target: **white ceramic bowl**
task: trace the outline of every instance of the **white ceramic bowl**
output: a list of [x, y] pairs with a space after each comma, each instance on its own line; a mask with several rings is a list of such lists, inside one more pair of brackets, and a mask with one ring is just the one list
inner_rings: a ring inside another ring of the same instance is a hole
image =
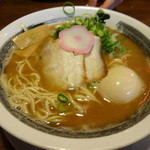
[[[21, 140], [44, 149], [51, 149], [84, 150], [88, 149], [93, 150], [98, 150], [113, 149], [122, 147], [128, 145], [137, 141], [150, 134], [150, 115], [148, 115], [142, 120], [131, 127], [127, 129], [117, 133], [110, 135], [101, 137], [91, 138], [69, 138], [57, 136], [45, 133], [34, 128], [22, 122], [9, 112], [0, 101], [0, 126], [7, 131], [7, 132]], [[22, 21], [25, 25], [29, 26], [43, 22], [51, 22], [48, 20], [53, 20], [53, 23], [61, 20], [57, 18], [62, 18], [66, 17], [62, 10], [62, 7], [47, 9], [30, 14], [19, 19], [10, 24], [0, 31], [0, 38], [1, 36], [0, 45], [1, 49], [7, 41], [17, 33], [21, 31], [21, 27], [19, 25]], [[105, 10], [105, 12], [111, 14], [111, 19], [107, 20], [107, 25], [112, 28], [116, 29], [116, 24], [120, 21], [126, 22], [128, 25], [133, 26], [145, 36], [149, 39], [150, 31], [149, 27], [138, 21], [126, 15], [113, 11], [109, 10]], [[98, 8], [78, 6], [76, 7], [76, 11], [75, 15], [80, 15], [85, 13], [89, 13], [94, 14], [97, 12]]]

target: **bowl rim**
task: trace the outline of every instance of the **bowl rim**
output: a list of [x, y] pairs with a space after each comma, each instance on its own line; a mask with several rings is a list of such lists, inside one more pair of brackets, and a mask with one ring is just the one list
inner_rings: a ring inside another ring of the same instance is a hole
[[[150, 134], [150, 130], [149, 126], [150, 122], [150, 114], [141, 121], [133, 126], [125, 130], [115, 134], [107, 136], [94, 138], [87, 138], [83, 139], [71, 138], [61, 137], [45, 133], [31, 127], [22, 122], [11, 114], [3, 105], [4, 104], [0, 103], [0, 114], [2, 114], [0, 118], [0, 126], [9, 133], [19, 139], [32, 145], [38, 146], [38, 147], [46, 149], [52, 149], [50, 148], [56, 149], [83, 150], [89, 149], [94, 150], [103, 149], [114, 149], [129, 145], [145, 137]], [[11, 30], [14, 26], [15, 25], [21, 21], [25, 21], [30, 20], [34, 17], [36, 18], [38, 15], [43, 14], [47, 14], [47, 16], [43, 19], [47, 20], [49, 18], [48, 13], [52, 12], [60, 11], [58, 12], [62, 11], [62, 7], [56, 7], [54, 8], [46, 9], [32, 13], [18, 19], [10, 24], [0, 31], [0, 36], [2, 36], [5, 40], [0, 41], [0, 47], [4, 44], [3, 41], [9, 41], [7, 40], [15, 34], [13, 33], [9, 35], [8, 34], [7, 30]], [[148, 36], [150, 32], [150, 30], [148, 26], [137, 20], [133, 18], [118, 12], [111, 10], [104, 9], [105, 13], [110, 13], [124, 18], [132, 24], [133, 22], [137, 27], [137, 28], [141, 27], [141, 31], [142, 29], [144, 34], [149, 38]], [[95, 12], [100, 8], [81, 6], [76, 6], [77, 11], [83, 10], [90, 10], [94, 12]], [[14, 32], [16, 32], [20, 30], [20, 28], [16, 28]], [[134, 133], [134, 138], [133, 136]], [[105, 144], [108, 143], [110, 144]]]

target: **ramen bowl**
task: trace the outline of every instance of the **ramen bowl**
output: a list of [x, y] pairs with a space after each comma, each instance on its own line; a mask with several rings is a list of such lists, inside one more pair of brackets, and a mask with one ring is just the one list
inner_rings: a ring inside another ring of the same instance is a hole
[[[88, 133], [83, 132], [77, 133], [59, 130], [57, 129], [44, 127], [23, 116], [16, 111], [10, 108], [8, 103], [5, 98], [5, 93], [1, 87], [1, 94], [0, 113], [1, 115], [0, 120], [0, 124], [2, 128], [15, 137], [25, 142], [43, 149], [57, 149], [80, 150], [88, 149], [92, 150], [101, 149], [114, 149], [126, 146], [135, 142], [145, 137], [150, 134], [150, 130], [149, 126], [150, 122], [150, 98], [143, 104], [138, 112], [127, 120], [121, 123], [114, 127], [109, 128], [101, 131], [96, 131]], [[0, 52], [1, 72], [3, 67], [2, 62], [8, 53], [11, 46], [10, 39], [16, 35], [22, 32], [22, 27], [18, 24], [23, 23], [29, 28], [32, 28], [38, 25], [45, 24], [53, 24], [62, 22], [66, 21], [72, 17], [68, 16], [63, 12], [62, 7], [57, 8], [47, 9], [30, 14], [19, 19], [13, 22], [0, 31], [0, 36], [2, 37], [0, 43]], [[105, 22], [110, 27], [114, 29], [120, 30], [122, 32], [140, 46], [148, 57], [150, 56], [150, 52], [149, 50], [150, 44], [149, 40], [150, 31], [149, 27], [145, 25], [137, 20], [128, 16], [111, 10], [103, 10], [110, 15], [110, 19]], [[98, 8], [78, 6], [76, 8], [75, 16], [81, 15], [87, 13], [91, 14], [95, 14], [98, 10]], [[73, 9], [68, 7], [67, 9], [69, 10]]]

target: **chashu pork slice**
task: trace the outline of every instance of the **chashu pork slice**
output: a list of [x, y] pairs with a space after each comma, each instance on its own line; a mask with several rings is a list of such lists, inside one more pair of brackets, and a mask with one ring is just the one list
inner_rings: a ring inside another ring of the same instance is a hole
[[83, 60], [84, 62], [84, 56], [82, 55], [75, 55], [71, 52], [64, 51], [60, 46], [59, 44], [59, 40], [50, 39], [45, 46], [42, 53], [43, 57], [42, 61], [43, 63], [43, 73], [46, 78], [46, 79], [50, 84], [51, 88], [54, 90], [64, 90], [77, 87], [79, 85], [83, 83], [84, 79], [85, 72], [84, 69], [84, 65]]
[[84, 64], [84, 55], [76, 55], [72, 52], [69, 52], [62, 50], [61, 51], [63, 62], [64, 73], [63, 77], [65, 81], [66, 80], [67, 83], [67, 87], [70, 89], [74, 88], [80, 85], [84, 82], [85, 73]]
[[88, 53], [85, 57], [85, 67], [87, 80], [88, 82], [92, 82], [97, 81], [103, 78], [106, 74], [106, 68], [104, 60], [101, 53], [101, 45], [100, 38], [96, 36], [95, 37], [95, 42], [91, 51], [91, 52]]
[[49, 39], [45, 44], [45, 45], [42, 50], [42, 65], [43, 69], [42, 72], [44, 76], [45, 80], [45, 82], [48, 82], [49, 88], [53, 90], [58, 90], [65, 89], [67, 86], [66, 80], [63, 80], [63, 78], [64, 70], [62, 65], [63, 63], [62, 58], [61, 51], [59, 47], [53, 39]]

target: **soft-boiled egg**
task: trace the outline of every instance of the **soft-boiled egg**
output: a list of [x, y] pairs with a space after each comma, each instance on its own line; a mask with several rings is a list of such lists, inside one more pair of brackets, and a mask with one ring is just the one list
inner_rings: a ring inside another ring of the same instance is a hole
[[125, 66], [119, 65], [120, 66], [116, 66], [109, 69], [108, 74], [101, 82], [99, 85], [98, 90], [98, 91], [102, 97], [112, 102], [128, 102], [134, 99], [140, 95], [140, 94], [143, 90], [144, 85], [141, 79], [137, 74], [136, 72], [135, 72], [131, 69]]

